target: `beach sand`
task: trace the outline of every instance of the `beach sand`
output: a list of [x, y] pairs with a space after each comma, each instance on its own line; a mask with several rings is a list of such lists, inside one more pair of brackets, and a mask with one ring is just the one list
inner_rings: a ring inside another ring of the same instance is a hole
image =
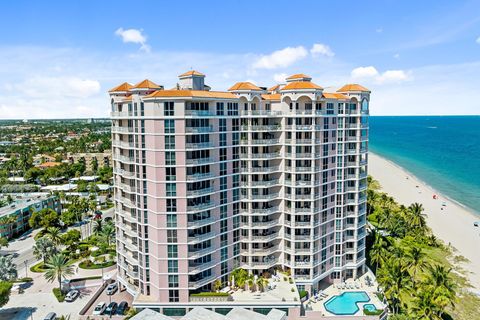
[[[369, 153], [369, 158], [368, 173], [381, 184], [382, 190], [390, 195], [400, 203], [407, 206], [415, 202], [423, 204], [424, 212], [427, 216], [427, 223], [437, 237], [445, 242], [445, 244], [450, 244], [457, 250], [456, 255], [462, 255], [470, 261], [469, 263], [462, 263], [461, 267], [468, 272], [468, 276], [474, 292], [480, 294], [480, 227], [474, 227], [473, 223], [480, 220], [480, 215], [476, 215], [459, 204], [445, 197], [423, 182], [396, 164], [377, 155]], [[438, 195], [438, 199], [433, 199], [434, 194]], [[444, 202], [447, 206], [441, 206]]]

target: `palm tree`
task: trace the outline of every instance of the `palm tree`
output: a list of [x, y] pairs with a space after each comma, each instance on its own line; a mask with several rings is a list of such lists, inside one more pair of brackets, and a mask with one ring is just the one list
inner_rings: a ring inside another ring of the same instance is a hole
[[8, 239], [4, 237], [0, 237], [0, 250], [3, 247], [8, 247], [9, 245]]
[[391, 258], [382, 265], [377, 274], [378, 274], [377, 279], [379, 283], [384, 289], [385, 296], [389, 302], [390, 307], [392, 308], [392, 312], [395, 314], [399, 312], [401, 301], [401, 295], [405, 292], [409, 291], [410, 287], [409, 288], [410, 283], [409, 282], [410, 278], [400, 260], [393, 258]]
[[413, 303], [411, 307], [411, 315], [414, 319], [423, 320], [442, 320], [439, 316], [438, 308], [434, 300], [433, 292], [429, 290], [420, 290], [414, 298]]
[[428, 266], [428, 273], [427, 278], [424, 285], [428, 289], [433, 291], [434, 299], [437, 306], [442, 309], [440, 313], [441, 315], [449, 304], [453, 309], [455, 306], [456, 291], [455, 293], [456, 286], [451, 276], [452, 268], [447, 268], [441, 265]]
[[45, 236], [47, 237], [56, 245], [58, 245], [62, 243], [62, 238], [60, 229], [56, 227], [49, 227], [46, 229]]
[[52, 240], [46, 237], [40, 237], [42, 238], [38, 239], [33, 247], [33, 253], [38, 260], [42, 259], [44, 263], [53, 255], [57, 253], [57, 249], [55, 245]]
[[61, 291], [61, 283], [62, 279], [66, 279], [66, 277], [74, 274], [74, 269], [72, 265], [69, 265], [68, 260], [63, 254], [56, 254], [51, 257], [45, 265], [45, 269], [47, 269], [45, 273], [45, 277], [49, 282], [58, 281], [59, 288]]
[[103, 228], [103, 221], [100, 219], [98, 219], [94, 221], [93, 230], [94, 233], [97, 234], [101, 233]]
[[108, 247], [110, 247], [110, 244], [113, 237], [115, 233], [115, 227], [110, 223], [109, 223], [105, 225], [102, 230], [101, 233], [102, 238], [104, 238], [106, 242]]
[[409, 218], [410, 224], [413, 228], [417, 228], [424, 229], [426, 226], [426, 215], [422, 213], [424, 210], [422, 204], [416, 203], [414, 203], [409, 206]]
[[377, 232], [374, 232], [374, 242], [370, 251], [370, 259], [372, 263], [375, 263], [375, 270], [377, 270], [380, 264], [384, 262], [388, 256], [389, 253], [387, 249], [388, 245], [388, 243], [384, 240], [385, 238]]
[[408, 271], [411, 273], [412, 278], [412, 282], [413, 288], [416, 288], [416, 280], [417, 272], [423, 270], [427, 265], [426, 260], [425, 262], [426, 256], [426, 255], [422, 250], [421, 248], [415, 246], [406, 251], [405, 259]]
[[9, 281], [13, 280], [17, 278], [17, 270], [16, 266], [13, 262], [12, 257], [2, 256], [0, 256], [0, 281]]

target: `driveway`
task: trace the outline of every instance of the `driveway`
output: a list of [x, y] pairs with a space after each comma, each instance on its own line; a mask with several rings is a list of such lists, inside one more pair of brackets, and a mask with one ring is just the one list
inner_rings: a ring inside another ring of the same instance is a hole
[[[109, 302], [116, 302], [118, 304], [123, 301], [127, 301], [130, 308], [133, 301], [133, 297], [125, 290], [121, 292], [119, 290], [113, 295], [107, 295], [105, 289], [92, 305], [83, 318], [84, 319], [88, 317], [93, 320], [94, 319], [104, 319], [109, 317], [104, 315], [102, 316], [92, 316], [93, 311], [96, 305], [100, 302], [106, 302], [108, 306]], [[112, 316], [112, 319], [123, 319], [123, 316]]]

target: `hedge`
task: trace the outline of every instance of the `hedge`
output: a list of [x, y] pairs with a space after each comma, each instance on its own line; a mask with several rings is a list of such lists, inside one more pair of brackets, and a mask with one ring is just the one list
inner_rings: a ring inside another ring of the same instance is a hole
[[378, 309], [374, 311], [370, 311], [366, 309], [363, 309], [364, 316], [365, 315], [373, 315], [371, 316], [379, 315], [383, 313], [383, 310], [378, 310]]
[[113, 261], [110, 261], [102, 263], [96, 264], [89, 260], [84, 260], [79, 264], [79, 268], [86, 269], [99, 269], [108, 267], [112, 266], [117, 262]]
[[57, 298], [58, 302], [63, 302], [65, 298], [65, 294], [63, 294], [59, 288], [53, 288], [52, 291], [56, 298]]
[[33, 282], [33, 279], [30, 277], [22, 277], [24, 278], [20, 278], [13, 281], [14, 282], [18, 283], [23, 282]]
[[189, 295], [192, 297], [207, 297], [211, 296], [216, 297], [225, 297], [230, 295], [229, 293], [223, 292], [201, 292], [199, 293], [194, 293]]
[[44, 263], [42, 262], [40, 262], [30, 267], [30, 271], [36, 273], [42, 273], [46, 271], [46, 269], [44, 269]]

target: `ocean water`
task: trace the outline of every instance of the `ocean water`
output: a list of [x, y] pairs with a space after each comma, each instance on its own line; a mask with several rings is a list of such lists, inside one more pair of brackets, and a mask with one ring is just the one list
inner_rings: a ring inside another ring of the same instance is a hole
[[371, 151], [398, 164], [441, 193], [480, 214], [480, 116], [370, 116], [369, 147]]

